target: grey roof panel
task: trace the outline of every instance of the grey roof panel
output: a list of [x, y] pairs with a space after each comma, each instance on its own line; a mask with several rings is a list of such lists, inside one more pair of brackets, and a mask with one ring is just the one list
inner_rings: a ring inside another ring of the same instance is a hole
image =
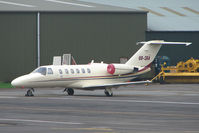
[[109, 5], [116, 6], [138, 10], [144, 10], [148, 9], [149, 13], [148, 14], [148, 30], [159, 31], [199, 31], [199, 0], [80, 0], [83, 1], [95, 3]]
[[128, 12], [143, 13], [147, 13], [139, 10], [134, 10], [129, 8], [117, 7], [109, 5], [105, 5], [101, 4], [86, 2], [75, 0], [0, 0], [0, 12], [4, 12], [11, 11], [9, 12], [16, 11], [49, 11], [53, 12], [57, 11], [68, 12], [79, 12], [77, 11], [84, 12], [96, 12]]

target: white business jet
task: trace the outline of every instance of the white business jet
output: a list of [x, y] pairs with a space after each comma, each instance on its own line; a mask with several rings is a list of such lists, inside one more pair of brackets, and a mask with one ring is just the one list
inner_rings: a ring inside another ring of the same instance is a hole
[[150, 81], [139, 81], [131, 82], [132, 80], [145, 73], [150, 71], [150, 65], [154, 59], [160, 49], [161, 45], [169, 45], [171, 44], [184, 45], [188, 46], [192, 43], [186, 42], [167, 42], [160, 40], [153, 40], [155, 41], [141, 42], [137, 44], [145, 44], [124, 64], [113, 64], [97, 63], [91, 62], [90, 64], [82, 65], [50, 65], [38, 67], [38, 68], [29, 74], [14, 79], [11, 83], [14, 87], [29, 88], [27, 92], [26, 96], [33, 96], [34, 88], [63, 87], [67, 91], [68, 95], [74, 95], [74, 89], [90, 90], [103, 89], [106, 96], [113, 96], [112, 88], [117, 88], [118, 86], [134, 84], [146, 83], [150, 83]]

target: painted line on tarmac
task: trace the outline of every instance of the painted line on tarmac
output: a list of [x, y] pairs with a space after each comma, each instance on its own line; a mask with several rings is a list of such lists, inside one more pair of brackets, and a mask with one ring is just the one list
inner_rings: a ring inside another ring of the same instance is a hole
[[75, 125], [79, 125], [84, 123], [67, 122], [53, 121], [39, 120], [34, 120], [20, 119], [10, 119], [0, 118], [0, 121], [11, 121], [22, 122], [26, 122], [41, 123], [45, 123], [56, 124], [60, 124]]
[[0, 96], [0, 99], [14, 99], [19, 97], [7, 96]]
[[[127, 100], [123, 99], [119, 100], [113, 99], [100, 99], [92, 98], [94, 99], [88, 98], [78, 98], [74, 96], [75, 97], [67, 98], [63, 98], [55, 97], [47, 98], [47, 99], [54, 100], [72, 100], [87, 101], [94, 101], [109, 102], [122, 102], [137, 103], [148, 103], [163, 104], [172, 104], [187, 105], [199, 105], [199, 103], [193, 102], [183, 102], [167, 101], [155, 101], [139, 100]], [[0, 96], [0, 99], [9, 99], [24, 98], [28, 98], [26, 97], [20, 97], [4, 96]], [[35, 98], [43, 99], [44, 97], [30, 97], [34, 99]], [[46, 100], [46, 96], [45, 98]]]
[[144, 101], [140, 100], [124, 100], [120, 99], [122, 100], [108, 99], [92, 99], [78, 98], [72, 97], [74, 98], [49, 98], [47, 99], [58, 100], [72, 100], [87, 101], [95, 101], [110, 102], [122, 102], [137, 103], [149, 103], [164, 104], [174, 104], [189, 105], [199, 105], [199, 103], [191, 102], [182, 102], [166, 101], [150, 101], [142, 100]]
[[[139, 112], [133, 111], [127, 112], [121, 111], [123, 112], [113, 111], [96, 110], [95, 110], [73, 109], [66, 109], [50, 108], [43, 108], [27, 107], [21, 107], [15, 106], [17, 107], [11, 106], [13, 107], [4, 106], [0, 106], [1, 110], [3, 109], [16, 110], [21, 110], [19, 111], [25, 110], [38, 111], [42, 111], [47, 112], [45, 111], [52, 112], [58, 112], [56, 113], [63, 112], [76, 113], [85, 115], [93, 113], [91, 114], [109, 114], [114, 115], [112, 114], [119, 115], [117, 114], [122, 115], [139, 115], [156, 116], [154, 117], [160, 116], [177, 117], [186, 117], [191, 118], [189, 117], [199, 118], [199, 115], [189, 114], [180, 114], [182, 113], [178, 114], [164, 113], [158, 113], [156, 112], [154, 113], [146, 111], [148, 112], [141, 112], [137, 111]], [[83, 124], [85, 123], [81, 123], [79, 124]], [[1, 118], [0, 120], [1, 122]], [[33, 121], [35, 121], [34, 119]], [[41, 121], [40, 119], [39, 121]]]
[[[93, 127], [89, 128], [51, 128], [54, 130], [81, 130], [92, 131], [113, 131], [113, 129], [104, 127], [100, 128], [102, 127]], [[111, 133], [113, 132], [109, 132]]]

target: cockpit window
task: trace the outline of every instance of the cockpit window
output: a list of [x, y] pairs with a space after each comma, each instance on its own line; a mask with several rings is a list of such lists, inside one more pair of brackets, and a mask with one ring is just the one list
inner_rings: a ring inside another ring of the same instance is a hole
[[53, 74], [53, 72], [52, 68], [48, 68], [48, 74]]
[[46, 67], [40, 67], [38, 68], [32, 72], [35, 73], [39, 73], [43, 75], [46, 75], [46, 70], [47, 72]]

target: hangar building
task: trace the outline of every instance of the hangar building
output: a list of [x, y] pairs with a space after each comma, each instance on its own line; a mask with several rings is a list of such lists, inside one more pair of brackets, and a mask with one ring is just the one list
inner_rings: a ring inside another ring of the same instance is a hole
[[163, 0], [165, 1], [159, 0], [104, 0], [80, 0], [83, 1], [90, 2], [107, 5], [115, 6], [137, 10], [144, 10], [149, 12], [147, 16], [147, 23], [146, 40], [154, 40], [177, 41], [183, 41], [192, 42], [192, 45], [186, 48], [179, 46], [167, 46], [163, 46], [161, 50], [158, 55], [164, 55], [169, 56], [171, 60], [171, 64], [174, 65], [180, 61], [185, 61], [193, 57], [198, 59], [199, 57], [198, 53], [199, 45], [199, 1], [195, 0]]
[[0, 43], [1, 47], [0, 52], [0, 59], [1, 63], [0, 70], [0, 81], [10, 81], [18, 76], [22, 75], [31, 71], [40, 65], [52, 64], [52, 60], [53, 56], [60, 55], [67, 53], [71, 53], [75, 58], [78, 63], [87, 63], [91, 61], [91, 59], [96, 59], [96, 61], [113, 62], [119, 62], [119, 57], [129, 57], [139, 48], [134, 44], [138, 41], [145, 40], [145, 32], [147, 29], [147, 11], [139, 11], [131, 9], [86, 2], [74, 0], [42, 0], [36, 1], [18, 0], [14, 1], [8, 0], [2, 0], [0, 3]]

